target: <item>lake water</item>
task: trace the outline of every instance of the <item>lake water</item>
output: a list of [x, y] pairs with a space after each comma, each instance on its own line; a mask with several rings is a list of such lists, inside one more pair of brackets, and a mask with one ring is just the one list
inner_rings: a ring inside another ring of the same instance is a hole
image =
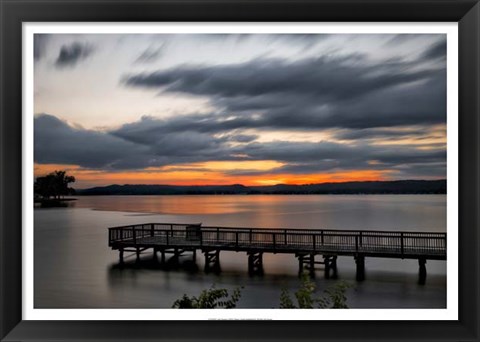
[[[260, 195], [256, 196], [194, 195], [185, 196], [81, 196], [66, 208], [35, 208], [34, 216], [34, 307], [39, 308], [170, 308], [173, 302], [184, 294], [196, 295], [213, 284], [218, 288], [232, 289], [244, 285], [238, 308], [278, 308], [281, 289], [285, 287], [295, 291], [300, 284], [298, 277], [298, 262], [294, 255], [264, 254], [264, 276], [249, 277], [247, 271], [247, 255], [241, 252], [221, 252], [221, 274], [204, 274], [203, 269], [203, 257], [199, 252], [197, 256], [198, 272], [182, 269], [168, 271], [148, 268], [118, 267], [118, 251], [112, 251], [108, 246], [107, 228], [112, 226], [152, 222], [195, 223], [201, 222], [206, 225], [277, 228], [296, 228], [435, 231], [446, 232], [446, 195]], [[355, 265], [353, 257], [338, 257], [339, 278], [354, 285], [347, 293], [349, 308], [446, 308], [446, 261], [427, 261], [427, 282], [425, 286], [417, 285], [418, 265], [417, 260], [366, 258], [366, 281], [355, 282]], [[337, 281], [323, 279], [323, 272], [318, 270], [315, 279], [319, 293]], [[126, 257], [126, 262], [133, 264], [134, 255]], [[151, 258], [151, 252], [141, 256], [145, 259]]]

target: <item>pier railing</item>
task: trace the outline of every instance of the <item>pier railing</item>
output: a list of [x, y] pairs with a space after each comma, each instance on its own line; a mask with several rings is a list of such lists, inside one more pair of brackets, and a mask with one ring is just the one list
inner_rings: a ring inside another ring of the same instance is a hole
[[155, 223], [142, 224], [109, 228], [109, 246], [116, 248], [128, 246], [148, 246], [189, 248], [215, 248], [225, 250], [260, 250], [272, 252], [295, 253], [329, 253], [352, 255], [358, 254], [386, 256], [403, 258], [423, 256], [438, 259], [446, 259], [446, 233], [431, 232], [352, 230], [271, 229], [249, 228], [213, 227], [187, 224]]

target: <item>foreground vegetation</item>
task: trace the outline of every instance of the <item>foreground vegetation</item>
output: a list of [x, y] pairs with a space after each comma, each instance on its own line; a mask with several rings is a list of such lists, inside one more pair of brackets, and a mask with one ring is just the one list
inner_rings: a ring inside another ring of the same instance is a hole
[[201, 293], [198, 298], [194, 296], [190, 297], [185, 294], [183, 296], [181, 299], [175, 301], [172, 307], [184, 309], [185, 308], [203, 308], [207, 309], [218, 308], [224, 308], [226, 309], [235, 308], [237, 303], [241, 296], [241, 288], [236, 288], [230, 298], [229, 294], [227, 289], [216, 289], [214, 284], [210, 289], [204, 290]]
[[[352, 286], [343, 280], [336, 283], [324, 290], [323, 295], [316, 296], [316, 284], [310, 280], [307, 274], [303, 274], [300, 288], [294, 293], [295, 303], [292, 299], [289, 289], [283, 288], [280, 295], [280, 303], [279, 308], [284, 309], [330, 308], [334, 309], [343, 308], [348, 308], [347, 302], [346, 291]], [[223, 288], [217, 289], [214, 284], [210, 289], [203, 290], [198, 297], [185, 295], [173, 303], [172, 308], [187, 309], [197, 308], [204, 309], [210, 309], [215, 308], [228, 309], [235, 308], [241, 296], [241, 290], [243, 287], [234, 289], [232, 294], [230, 295], [228, 290]]]
[[286, 288], [282, 289], [280, 297], [280, 308], [292, 309], [293, 308], [305, 309], [314, 308], [331, 308], [335, 309], [340, 308], [348, 308], [347, 303], [346, 290], [352, 286], [344, 281], [340, 281], [324, 290], [324, 294], [320, 296], [315, 296], [316, 288], [316, 284], [309, 279], [308, 275], [303, 274], [302, 279], [302, 283], [299, 289], [294, 293], [296, 304], [294, 302], [291, 297], [289, 292]]

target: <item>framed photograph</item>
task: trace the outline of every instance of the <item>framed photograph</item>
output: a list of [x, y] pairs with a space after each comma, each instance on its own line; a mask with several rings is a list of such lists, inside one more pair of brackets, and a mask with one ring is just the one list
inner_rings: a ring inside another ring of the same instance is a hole
[[1, 182], [1, 341], [97, 339], [210, 341], [214, 339], [251, 341], [278, 340], [478, 340], [478, 306], [479, 108], [479, 5], [476, 1], [388, 2], [216, 2], [50, 1], [18, 2], [2, 0]]

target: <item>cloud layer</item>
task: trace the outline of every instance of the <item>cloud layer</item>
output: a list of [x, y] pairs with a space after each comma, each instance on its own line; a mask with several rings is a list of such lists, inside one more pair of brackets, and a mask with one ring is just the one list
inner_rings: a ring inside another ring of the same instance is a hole
[[[302, 175], [367, 170], [378, 171], [387, 178], [444, 178], [446, 174], [446, 39], [430, 39], [428, 44], [409, 44], [425, 37], [400, 35], [390, 37], [376, 47], [378, 56], [364, 52], [355, 52], [355, 46], [337, 46], [338, 51], [330, 47], [331, 54], [273, 57], [268, 53], [239, 62], [211, 63], [182, 63], [158, 68], [159, 63], [171, 63], [170, 49], [179, 49], [174, 36], [168, 37], [168, 44], [149, 41], [147, 45], [128, 56], [129, 69], [109, 69], [108, 62], [101, 65], [117, 76], [116, 85], [125, 97], [136, 94], [158, 98], [158, 102], [199, 99], [208, 104], [198, 110], [194, 107], [167, 115], [146, 115], [127, 121], [120, 121], [114, 128], [86, 129], [62, 119], [61, 112], [58, 116], [43, 114], [35, 116], [35, 161], [40, 164], [68, 164], [90, 169], [114, 172], [170, 167], [187, 170], [194, 163], [223, 162], [250, 162], [277, 161], [273, 169], [231, 169], [223, 171], [233, 177], [284, 174]], [[62, 43], [54, 64], [64, 76], [69, 69], [88, 57], [97, 58], [101, 51], [92, 56], [93, 44], [74, 41]], [[299, 45], [308, 50], [319, 44], [335, 42], [335, 35], [284, 35], [270, 38], [275, 43]], [[255, 42], [255, 35], [239, 35], [234, 37], [219, 35], [210, 40], [219, 45], [224, 38], [233, 47]], [[39, 37], [35, 41], [35, 59], [42, 59], [47, 40]], [[404, 46], [406, 51], [393, 58], [384, 51]], [[207, 36], [202, 36], [202, 44], [211, 47]], [[96, 101], [103, 100], [106, 96], [96, 96]], [[198, 53], [204, 53], [199, 44]]]
[[421, 175], [427, 175], [431, 177], [443, 177], [445, 172], [446, 154], [443, 146], [426, 150], [406, 145], [377, 146], [368, 144], [345, 144], [327, 141], [313, 142], [274, 141], [262, 143], [255, 141], [256, 136], [232, 133], [216, 136], [195, 129], [195, 121], [190, 122], [190, 129], [171, 130], [161, 121], [146, 117], [138, 122], [126, 125], [115, 131], [101, 132], [73, 127], [53, 116], [47, 115], [38, 115], [35, 120], [35, 162], [47, 164], [72, 164], [87, 168], [115, 171], [128, 170], [139, 170], [150, 167], [158, 167], [214, 161], [252, 161], [273, 160], [286, 164], [281, 167], [267, 171], [248, 170], [230, 171], [232, 175], [286, 174], [306, 174], [352, 170], [391, 170], [399, 176], [405, 178]]
[[[444, 68], [418, 70], [413, 63], [393, 61], [379, 65], [371, 65], [358, 56], [351, 56], [347, 58], [323, 58], [302, 60], [293, 63], [280, 60], [259, 59], [244, 64], [211, 67], [187, 66], [170, 70], [125, 76], [124, 83], [128, 86], [159, 90], [164, 92], [177, 93], [209, 97], [218, 110], [233, 118], [228, 124], [230, 128], [261, 127], [269, 129], [282, 128], [310, 129], [327, 128], [363, 128], [442, 123], [446, 121], [446, 74]], [[438, 51], [434, 51], [437, 59]]]

